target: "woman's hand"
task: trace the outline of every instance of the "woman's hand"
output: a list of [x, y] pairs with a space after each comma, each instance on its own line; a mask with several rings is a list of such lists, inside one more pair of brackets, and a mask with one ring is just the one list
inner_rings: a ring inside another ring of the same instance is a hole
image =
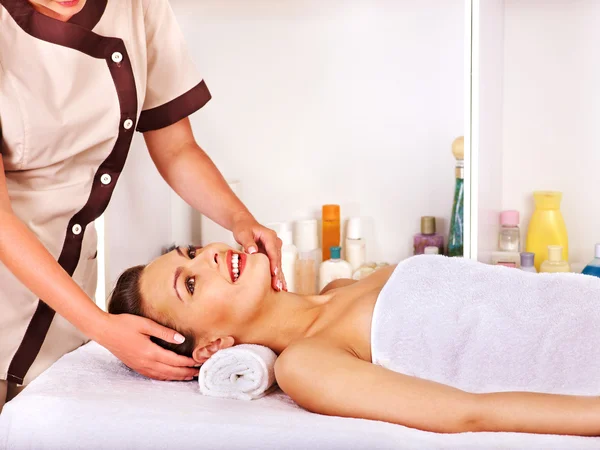
[[149, 319], [127, 314], [114, 315], [106, 314], [98, 336], [92, 336], [93, 339], [106, 348], [130, 368], [143, 375], [158, 380], [189, 380], [198, 375], [200, 369], [192, 367], [197, 363], [191, 358], [179, 355], [171, 351], [162, 348], [150, 340], [151, 336], [173, 343], [182, 343], [184, 338], [174, 331], [160, 325]]
[[272, 279], [272, 285], [275, 290], [279, 291], [283, 290], [287, 291], [287, 285], [281, 267], [281, 251], [282, 243], [274, 231], [259, 224], [251, 214], [245, 212], [238, 215], [233, 223], [232, 230], [235, 239], [243, 247], [246, 252], [251, 254], [259, 251], [266, 254], [270, 260]]

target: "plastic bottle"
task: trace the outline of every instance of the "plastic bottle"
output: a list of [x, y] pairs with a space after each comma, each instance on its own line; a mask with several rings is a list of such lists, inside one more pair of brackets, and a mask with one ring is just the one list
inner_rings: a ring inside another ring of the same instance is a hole
[[595, 245], [595, 259], [590, 262], [584, 269], [582, 272], [585, 275], [589, 275], [594, 276], [600, 278], [600, 243]]
[[448, 242], [448, 256], [453, 257], [464, 257], [464, 137], [459, 137], [453, 142], [452, 151], [456, 159], [456, 180], [453, 205]]
[[537, 271], [534, 265], [534, 259], [535, 255], [533, 253], [527, 252], [522, 252], [520, 255], [520, 260], [521, 264], [520, 269], [526, 272], [537, 273]]
[[569, 263], [563, 259], [563, 247], [555, 245], [549, 245], [547, 251], [548, 255], [548, 259], [542, 263], [540, 268], [540, 272], [547, 273], [569, 272], [571, 271]]
[[316, 219], [297, 221], [294, 228], [295, 234], [295, 242], [298, 252], [298, 258], [296, 262], [296, 268], [295, 285], [296, 293], [304, 295], [313, 295], [317, 293], [318, 269], [321, 257], [321, 252], [318, 245], [318, 223]]
[[340, 246], [340, 205], [324, 205], [322, 208], [322, 260], [325, 261], [330, 259], [330, 248], [336, 246]]
[[347, 261], [349, 262], [352, 267], [353, 272], [362, 266], [366, 261], [366, 247], [365, 242], [362, 238], [361, 219], [357, 217], [354, 217], [349, 219], [347, 226], [345, 252]]
[[298, 251], [296, 247], [293, 243], [293, 232], [291, 224], [283, 222], [270, 224], [267, 226], [274, 230], [279, 238], [282, 242], [281, 255], [282, 271], [287, 284], [288, 292], [296, 292], [295, 282], [296, 272], [296, 264], [298, 257]]
[[560, 211], [560, 205], [562, 198], [562, 193], [549, 191], [538, 191], [533, 194], [536, 208], [532, 216], [529, 226], [526, 244], [526, 251], [535, 253], [535, 266], [539, 271], [542, 262], [548, 259], [548, 245], [561, 246], [563, 250], [562, 257], [563, 261], [568, 261], [568, 236], [566, 226], [562, 215]]
[[500, 215], [500, 219], [501, 227], [498, 242], [498, 248], [500, 251], [511, 252], [520, 252], [520, 244], [519, 213], [518, 211], [503, 211]]
[[435, 217], [429, 216], [421, 217], [421, 233], [414, 235], [414, 255], [424, 254], [425, 247], [433, 246], [438, 248], [438, 253], [443, 253], [444, 245], [444, 237], [436, 232], [436, 221]]
[[351, 279], [353, 271], [351, 265], [346, 261], [341, 259], [341, 247], [338, 246], [334, 246], [330, 248], [331, 259], [325, 261], [320, 265], [319, 282], [319, 292], [322, 291], [325, 286], [331, 282], [338, 279]]

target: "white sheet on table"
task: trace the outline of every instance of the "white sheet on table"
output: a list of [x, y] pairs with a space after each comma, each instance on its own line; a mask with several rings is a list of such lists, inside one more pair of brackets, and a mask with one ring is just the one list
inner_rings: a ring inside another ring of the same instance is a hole
[[600, 448], [600, 438], [588, 438], [507, 433], [473, 433], [446, 435], [424, 432], [386, 423], [363, 420], [321, 416], [302, 410], [280, 391], [253, 402], [219, 399], [202, 396], [198, 391], [198, 382], [174, 383], [158, 382], [146, 379], [128, 370], [109, 353], [95, 343], [91, 343], [63, 358], [26, 388], [17, 398], [8, 404], [0, 417], [0, 450], [113, 449], [205, 449], [209, 450], [322, 449], [441, 449], [508, 449], [527, 448], [531, 449]]

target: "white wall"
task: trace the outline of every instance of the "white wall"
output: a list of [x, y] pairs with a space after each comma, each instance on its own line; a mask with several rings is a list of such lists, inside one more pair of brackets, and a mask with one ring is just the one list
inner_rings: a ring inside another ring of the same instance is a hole
[[597, 49], [600, 38], [600, 2], [593, 0], [506, 0], [505, 23], [503, 145], [503, 205], [505, 209], [518, 209], [524, 212], [523, 228], [525, 229], [533, 209], [532, 191], [540, 189], [564, 191], [562, 210], [569, 233], [571, 261], [586, 262], [593, 257], [593, 245], [600, 240], [600, 209], [598, 205], [600, 157], [600, 54]]
[[192, 1], [172, 2], [214, 97], [205, 115], [192, 118], [197, 137], [229, 180], [239, 180], [244, 201], [262, 223], [319, 216], [321, 203], [341, 203], [343, 214], [367, 216], [374, 223], [374, 237], [369, 244], [371, 258], [395, 261], [410, 254], [411, 236], [418, 228], [419, 217], [427, 213], [448, 218], [452, 203], [453, 159], [450, 150], [451, 141], [463, 131], [463, 1], [334, 0], [297, 2], [232, 0]]
[[473, 97], [476, 102], [478, 98], [479, 115], [474, 119], [479, 122], [473, 126], [479, 133], [477, 170], [473, 180], [477, 187], [478, 197], [477, 258], [484, 262], [491, 263], [491, 252], [497, 250], [497, 243], [499, 214], [502, 208], [503, 184], [503, 80], [504, 58], [504, 0], [482, 0], [480, 4], [479, 19], [478, 73], [476, 83], [479, 92]]
[[[340, 203], [343, 216], [362, 215], [371, 225], [368, 244], [369, 258], [394, 262], [412, 254], [412, 235], [418, 231], [420, 215], [434, 215], [443, 219], [438, 228], [446, 234], [452, 203], [454, 179], [454, 159], [450, 151], [453, 138], [463, 134], [463, 90], [464, 0], [308, 0], [304, 1], [260, 0], [172, 0], [173, 5], [194, 56], [213, 95], [213, 100], [191, 119], [197, 139], [229, 180], [238, 180], [242, 199], [261, 223], [319, 216], [322, 203]], [[156, 256], [171, 237], [190, 227], [164, 222], [171, 207], [168, 191], [156, 173], [139, 138], [136, 143], [107, 218], [107, 237], [113, 240], [109, 252], [109, 284], [125, 268]], [[198, 220], [182, 212], [181, 216], [198, 224]], [[164, 217], [156, 212], [157, 204], [166, 211]]]

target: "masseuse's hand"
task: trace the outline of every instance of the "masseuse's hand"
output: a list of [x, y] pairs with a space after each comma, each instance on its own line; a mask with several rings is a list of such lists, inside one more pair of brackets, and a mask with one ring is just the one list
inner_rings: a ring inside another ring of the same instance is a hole
[[150, 340], [151, 336], [173, 343], [182, 343], [183, 336], [146, 318], [125, 314], [116, 315], [106, 314], [99, 336], [93, 336], [94, 340], [106, 348], [130, 368], [143, 375], [158, 380], [189, 380], [198, 375], [199, 369], [192, 367], [197, 363], [191, 358], [178, 355], [171, 351], [162, 348]]
[[252, 254], [258, 252], [265, 253], [268, 257], [270, 261], [273, 288], [278, 291], [287, 290], [287, 285], [281, 267], [281, 251], [282, 243], [274, 231], [258, 223], [250, 213], [241, 213], [234, 221], [232, 231], [235, 239], [244, 249], [248, 253]]

